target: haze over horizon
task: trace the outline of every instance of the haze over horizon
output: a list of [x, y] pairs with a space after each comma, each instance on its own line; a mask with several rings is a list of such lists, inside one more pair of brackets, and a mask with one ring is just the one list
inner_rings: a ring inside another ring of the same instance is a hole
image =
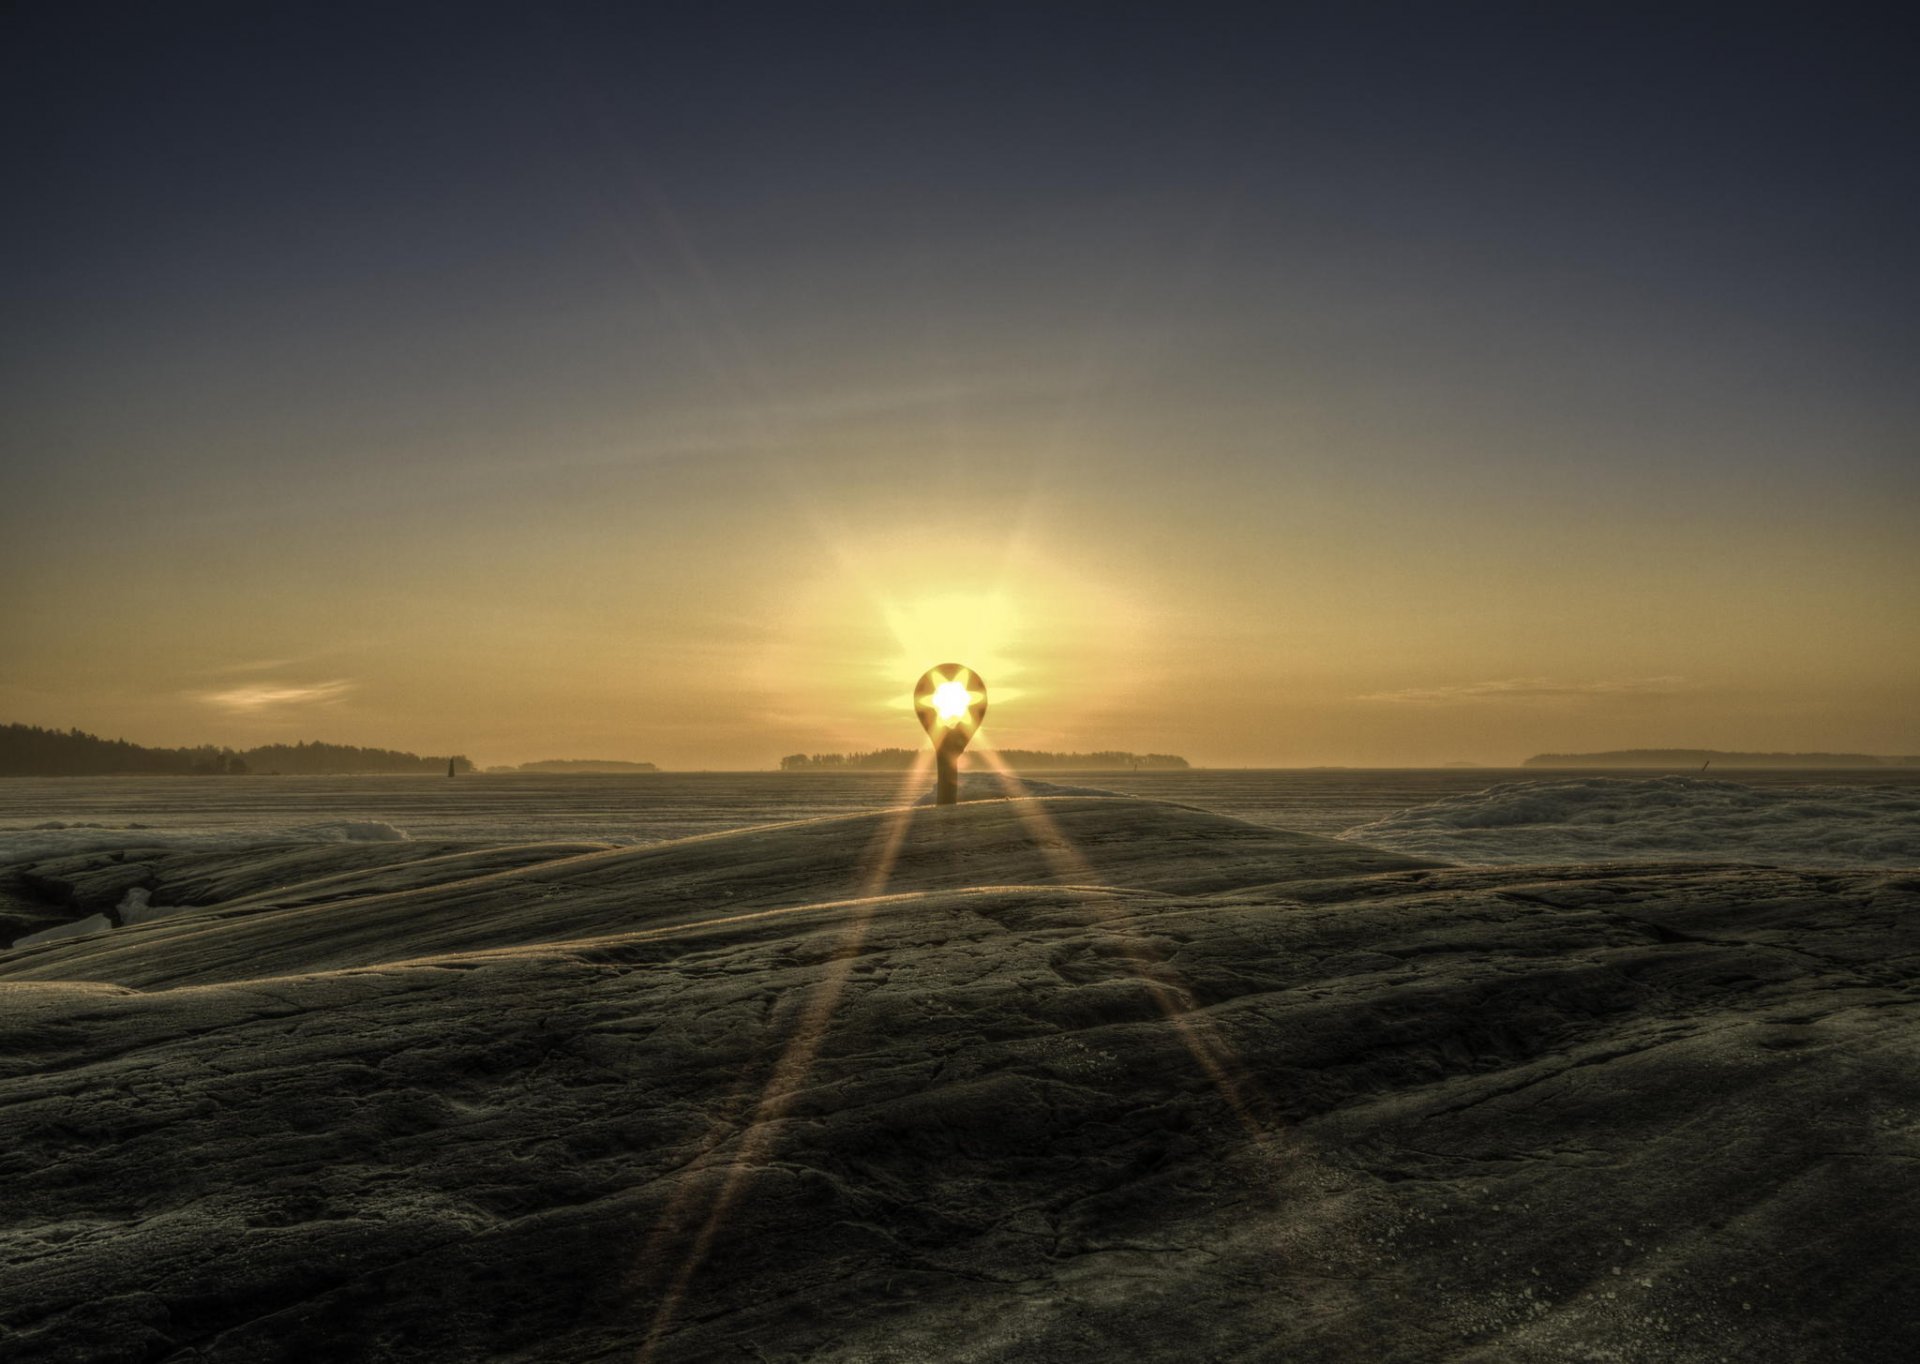
[[993, 690], [985, 737], [1000, 747], [1176, 752], [1203, 766], [1510, 764], [1538, 752], [1653, 747], [1920, 753], [1920, 396], [1915, 390], [1920, 188], [1907, 146], [1917, 110], [1903, 52], [1870, 25], [1474, 7], [1211, 18], [1128, 6], [671, 10], [596, 6], [245, 7], [17, 10], [6, 22], [0, 422], [0, 718], [170, 745], [319, 740], [468, 755], [485, 765], [574, 756], [759, 769], [785, 753], [915, 745], [908, 689], [931, 663], [965, 661]]

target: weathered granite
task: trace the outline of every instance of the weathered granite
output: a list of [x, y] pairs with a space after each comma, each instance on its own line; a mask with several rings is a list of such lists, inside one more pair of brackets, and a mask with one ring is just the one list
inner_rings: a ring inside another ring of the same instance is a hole
[[1406, 1360], [1841, 1361], [1920, 1354], [1920, 994], [1920, 876], [1725, 867], [1443, 868], [1144, 801], [1067, 798], [813, 821], [638, 850], [582, 851], [445, 879], [337, 881], [331, 901], [251, 883], [229, 904], [0, 957], [0, 1356], [10, 1361], [469, 1360]]

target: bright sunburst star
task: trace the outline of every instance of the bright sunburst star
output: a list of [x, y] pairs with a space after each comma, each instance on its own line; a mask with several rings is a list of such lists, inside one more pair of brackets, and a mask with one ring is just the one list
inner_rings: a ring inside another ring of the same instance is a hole
[[975, 694], [964, 684], [956, 680], [949, 680], [936, 687], [929, 698], [941, 724], [952, 724], [965, 718], [975, 699]]

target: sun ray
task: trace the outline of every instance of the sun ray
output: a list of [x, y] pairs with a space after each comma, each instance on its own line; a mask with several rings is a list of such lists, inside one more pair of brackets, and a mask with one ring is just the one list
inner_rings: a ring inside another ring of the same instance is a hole
[[[1124, 959], [1145, 986], [1181, 1042], [1251, 1137], [1268, 1136], [1267, 1124], [1259, 1118], [1254, 1099], [1258, 1088], [1244, 1065], [1220, 1036], [1213, 1021], [1191, 1011], [1162, 978], [1148, 970], [1149, 963], [1120, 940]], [[1036, 799], [1015, 800], [1014, 808], [1044, 855], [1066, 879], [1075, 884], [1094, 886], [1099, 876]], [[1002, 779], [1018, 791], [1026, 789], [1016, 773], [998, 754], [989, 741], [982, 741], [974, 749]]]
[[[663, 1292], [647, 1336], [638, 1353], [638, 1364], [653, 1360], [672, 1327], [678, 1308], [730, 1213], [772, 1151], [778, 1124], [804, 1085], [821, 1048], [876, 909], [874, 900], [884, 892], [915, 811], [906, 798], [925, 783], [932, 763], [931, 749], [920, 752], [903, 782], [899, 799], [883, 818], [864, 858], [867, 867], [858, 899], [862, 905], [846, 925], [842, 939], [804, 1005], [786, 1047], [774, 1065], [714, 1193], [701, 1226]], [[642, 1258], [641, 1273], [645, 1278], [664, 1254], [683, 1213], [709, 1183], [701, 1179], [710, 1169], [687, 1169]], [[717, 1119], [703, 1149], [712, 1150], [724, 1144], [729, 1120]]]

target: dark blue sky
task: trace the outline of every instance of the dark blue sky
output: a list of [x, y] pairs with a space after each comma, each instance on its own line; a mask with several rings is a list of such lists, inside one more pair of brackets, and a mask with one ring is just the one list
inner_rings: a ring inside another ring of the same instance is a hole
[[[1076, 318], [1124, 284], [1118, 306], [1177, 312], [1186, 292], [1231, 281], [1198, 309], [1253, 305], [1284, 261], [1282, 292], [1373, 288], [1448, 310], [1507, 307], [1516, 292], [1550, 320], [1633, 300], [1786, 343], [1825, 383], [1896, 403], [1913, 355], [1920, 192], [1909, 149], [1915, 104], [1894, 34], [1809, 9], [1797, 22], [1594, 7], [1584, 21], [1555, 6], [1340, 7], [1254, 18], [1182, 7], [1017, 6], [924, 17], [913, 7], [187, 5], [28, 7], [8, 45], [7, 361], [35, 389], [76, 397], [156, 346], [204, 348], [324, 379], [343, 348], [388, 355], [423, 398], [483, 369], [490, 383], [548, 383], [537, 357], [505, 332], [558, 310], [591, 314], [610, 281], [681, 270], [693, 250], [736, 308], [822, 308], [795, 280], [891, 259], [912, 280], [866, 279], [850, 303], [896, 322], [1055, 298]], [[586, 365], [608, 344], [589, 324], [579, 342]]]

